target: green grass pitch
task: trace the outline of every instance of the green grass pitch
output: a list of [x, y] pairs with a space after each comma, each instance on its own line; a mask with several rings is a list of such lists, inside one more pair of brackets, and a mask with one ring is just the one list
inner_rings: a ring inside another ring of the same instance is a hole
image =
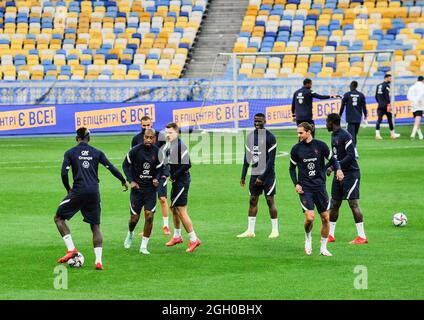
[[[124, 250], [123, 243], [127, 230], [129, 194], [121, 192], [120, 184], [105, 168], [100, 169], [102, 208], [102, 229], [104, 237], [104, 271], [95, 271], [90, 229], [78, 213], [69, 223], [76, 246], [85, 255], [86, 261], [82, 269], [68, 269], [68, 290], [56, 290], [54, 286], [56, 259], [65, 253], [65, 246], [54, 225], [53, 216], [58, 205], [65, 194], [60, 177], [60, 167], [64, 151], [74, 145], [73, 137], [1, 139], [0, 144], [0, 253], [0, 299], [424, 299], [423, 251], [424, 219], [424, 141], [409, 141], [410, 126], [402, 126], [397, 129], [403, 136], [397, 141], [388, 140], [388, 129], [383, 127], [384, 141], [374, 141], [372, 128], [360, 130], [358, 148], [362, 173], [361, 201], [369, 245], [353, 246], [348, 244], [357, 234], [348, 203], [343, 203], [336, 231], [337, 242], [328, 245], [333, 257], [319, 257], [320, 221], [317, 215], [313, 231], [313, 256], [307, 257], [304, 253], [303, 215], [288, 173], [289, 160], [287, 156], [278, 157], [276, 162], [277, 184], [276, 202], [278, 209], [281, 236], [277, 239], [268, 239], [271, 227], [265, 200], [260, 198], [255, 239], [237, 239], [236, 235], [244, 231], [247, 225], [248, 191], [239, 186], [241, 164], [213, 165], [195, 165], [191, 171], [192, 181], [189, 197], [189, 210], [196, 231], [203, 243], [193, 254], [185, 254], [188, 238], [184, 231], [184, 245], [169, 248], [164, 245], [169, 238], [161, 233], [162, 222], [160, 210], [156, 213], [154, 229], [149, 245], [151, 255], [143, 256], [137, 252], [141, 241], [138, 237], [130, 250]], [[91, 139], [93, 146], [101, 148], [119, 169], [130, 144], [131, 136], [95, 136]], [[294, 130], [275, 131], [278, 141], [278, 151], [288, 152], [297, 139]], [[359, 265], [366, 266], [368, 275], [367, 289], [354, 289], [354, 268]], [[405, 228], [396, 228], [390, 223], [395, 212], [404, 212], [410, 220]], [[316, 135], [329, 144], [330, 134], [321, 128]], [[143, 223], [139, 223], [135, 233], [141, 232]]]

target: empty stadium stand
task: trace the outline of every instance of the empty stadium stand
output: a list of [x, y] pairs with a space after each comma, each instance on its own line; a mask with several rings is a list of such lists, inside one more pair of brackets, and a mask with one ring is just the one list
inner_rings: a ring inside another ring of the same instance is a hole
[[[261, 0], [250, 0], [233, 52], [290, 52], [372, 50], [395, 50], [396, 70], [397, 76], [412, 76], [424, 71], [424, 5], [424, 1], [402, 0]], [[336, 56], [309, 55], [277, 57], [251, 56], [244, 56], [240, 62], [239, 74], [241, 78], [317, 77], [361, 77], [369, 75], [379, 77], [391, 70], [390, 53], [381, 53], [375, 56], [368, 54], [344, 54]]]
[[133, 0], [83, 1], [57, 1], [28, 0], [24, 1], [0, 1], [0, 53], [1, 59], [0, 80], [104, 80], [175, 79], [180, 77], [190, 49], [196, 37], [208, 0], [179, 0], [137, 1]]

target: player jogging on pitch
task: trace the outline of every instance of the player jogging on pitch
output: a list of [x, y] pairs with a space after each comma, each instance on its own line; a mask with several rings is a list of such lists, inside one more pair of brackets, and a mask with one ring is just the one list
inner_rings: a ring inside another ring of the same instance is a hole
[[166, 155], [167, 161], [170, 167], [170, 180], [172, 181], [171, 200], [171, 208], [173, 213], [174, 233], [173, 237], [166, 244], [166, 246], [173, 246], [183, 242], [180, 224], [181, 221], [189, 237], [189, 245], [185, 252], [189, 253], [194, 251], [201, 243], [194, 230], [192, 222], [187, 212], [188, 194], [191, 179], [189, 171], [191, 164], [188, 148], [179, 137], [179, 126], [175, 123], [168, 123], [166, 127], [166, 138], [169, 142], [169, 146], [166, 150]]
[[[170, 235], [169, 224], [169, 212], [167, 198], [167, 178], [169, 175], [169, 169], [167, 165], [163, 169], [163, 175], [159, 181], [159, 185], [157, 189], [157, 195], [160, 203], [162, 216], [163, 220], [163, 226], [162, 228], [165, 235]], [[143, 116], [141, 119], [141, 132], [134, 136], [131, 143], [131, 148], [132, 148], [139, 144], [144, 143], [144, 130], [152, 128], [152, 119], [148, 116]], [[155, 144], [160, 150], [162, 146], [166, 144], [166, 139], [162, 131], [156, 131]]]
[[[332, 132], [331, 142], [333, 154], [337, 159], [344, 174], [344, 179], [340, 182], [335, 176], [332, 183], [332, 188], [330, 216], [330, 229], [328, 242], [335, 242], [334, 234], [341, 204], [343, 200], [347, 200], [352, 211], [356, 225], [358, 236], [349, 244], [368, 244], [364, 229], [363, 216], [359, 204], [360, 172], [359, 166], [356, 160], [356, 153], [354, 143], [351, 134], [340, 127], [340, 115], [333, 113], [327, 116], [326, 126], [329, 132]], [[328, 165], [327, 176], [331, 174], [333, 168]]]
[[[340, 169], [340, 165], [325, 143], [312, 137], [312, 126], [305, 122], [298, 125], [297, 130], [299, 141], [291, 150], [289, 172], [297, 193], [299, 194], [301, 206], [305, 215], [305, 221], [304, 225], [305, 233], [305, 252], [308, 256], [312, 254], [312, 239], [311, 234], [314, 218], [314, 207], [316, 206], [322, 222], [321, 235], [321, 243], [320, 254], [326, 256], [332, 256], [327, 247], [327, 243], [329, 231], [329, 214], [330, 204], [326, 190], [325, 159], [329, 160], [331, 164], [335, 167], [338, 180], [343, 180], [343, 173]], [[296, 175], [296, 166], [298, 169], [298, 175]]]
[[131, 149], [124, 160], [123, 165], [123, 169], [126, 176], [131, 185], [130, 204], [130, 211], [129, 230], [126, 238], [124, 242], [124, 247], [128, 249], [132, 243], [134, 230], [139, 220], [143, 207], [145, 214], [145, 222], [142, 240], [140, 248], [140, 253], [149, 254], [147, 247], [153, 225], [153, 218], [156, 208], [157, 187], [159, 186], [159, 181], [163, 173], [164, 162], [164, 158], [159, 156], [159, 148], [154, 144], [155, 140], [155, 131], [152, 129], [144, 129], [144, 142]]

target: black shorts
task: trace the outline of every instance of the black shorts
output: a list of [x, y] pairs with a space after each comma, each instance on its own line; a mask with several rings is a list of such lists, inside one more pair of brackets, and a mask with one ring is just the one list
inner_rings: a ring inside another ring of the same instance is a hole
[[172, 183], [171, 198], [171, 208], [176, 207], [182, 207], [187, 205], [188, 201], [188, 193], [190, 184], [190, 180], [185, 179], [183, 180], [178, 180]]
[[340, 201], [343, 200], [352, 200], [359, 199], [360, 177], [360, 171], [354, 171], [356, 172], [347, 173], [344, 177], [343, 181], [339, 181], [335, 178], [333, 179], [332, 186], [332, 199]]
[[387, 117], [391, 117], [392, 115], [392, 113], [386, 109], [378, 108], [377, 110], [377, 114], [379, 118], [382, 118], [385, 114]]
[[157, 188], [157, 194], [158, 198], [165, 197], [166, 199], [167, 195], [167, 186], [168, 180], [165, 178], [163, 178], [159, 180], [159, 186]]
[[330, 203], [327, 192], [325, 188], [325, 186], [323, 186], [320, 190], [312, 191], [305, 191], [304, 189], [304, 193], [299, 195], [302, 209], [303, 209], [303, 212], [307, 211], [314, 210], [315, 206], [316, 206], [318, 213], [320, 214], [330, 209]]
[[419, 116], [422, 117], [423, 116], [423, 112], [424, 111], [421, 110], [413, 112], [413, 116], [415, 117]]
[[249, 184], [249, 192], [251, 196], [259, 196], [263, 193], [266, 196], [274, 196], [276, 193], [276, 181], [275, 177], [264, 181], [264, 184], [259, 186], [255, 185], [255, 182], [258, 176], [251, 176]]
[[132, 215], [140, 215], [144, 206], [144, 211], [149, 211], [154, 213], [156, 209], [156, 190], [154, 187], [148, 188], [140, 186], [140, 189], [131, 189], [130, 196], [130, 211]]
[[66, 220], [69, 220], [80, 210], [84, 218], [83, 221], [87, 223], [92, 224], [99, 225], [100, 223], [101, 208], [100, 203], [100, 193], [82, 194], [76, 194], [72, 192], [67, 195], [59, 205], [56, 214]]

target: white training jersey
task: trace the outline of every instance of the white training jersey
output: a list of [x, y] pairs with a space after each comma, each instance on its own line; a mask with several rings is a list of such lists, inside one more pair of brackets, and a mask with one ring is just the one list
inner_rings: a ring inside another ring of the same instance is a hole
[[412, 111], [414, 112], [419, 111], [424, 111], [424, 83], [421, 81], [419, 81], [410, 87], [408, 91], [407, 98], [410, 102], [412, 107]]

